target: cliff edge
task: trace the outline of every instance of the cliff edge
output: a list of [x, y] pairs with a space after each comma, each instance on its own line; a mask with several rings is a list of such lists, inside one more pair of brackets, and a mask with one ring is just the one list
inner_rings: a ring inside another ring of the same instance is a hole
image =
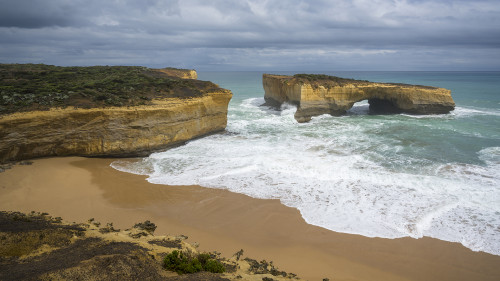
[[[60, 67], [41, 65], [1, 65], [0, 74], [2, 79], [0, 101], [0, 163], [47, 156], [105, 156], [124, 157], [141, 156], [199, 137], [224, 130], [227, 123], [227, 108], [232, 95], [229, 90], [223, 89], [210, 82], [181, 78], [157, 70], [140, 67]], [[193, 76], [189, 69], [187, 75]], [[175, 72], [182, 74], [182, 69]]]
[[162, 236], [154, 235], [157, 226], [149, 221], [141, 222], [126, 230], [115, 229], [112, 223], [102, 224], [91, 218], [85, 223], [66, 223], [59, 217], [54, 218], [45, 213], [32, 212], [28, 214], [13, 212], [0, 211], [0, 280], [166, 280], [187, 281], [194, 280], [217, 281], [244, 280], [302, 280], [294, 274], [281, 271], [270, 262], [263, 261], [259, 262], [248, 257], [243, 258], [243, 249], [228, 259], [215, 252], [202, 252], [197, 249], [198, 244], [190, 244], [185, 240], [189, 238], [183, 235], [173, 236]]
[[156, 69], [155, 70], [163, 73], [169, 76], [172, 76], [184, 79], [197, 79], [197, 73], [195, 70], [187, 69], [179, 69], [167, 67], [168, 68]]
[[345, 114], [357, 101], [368, 100], [371, 111], [382, 113], [438, 114], [448, 113], [454, 109], [455, 104], [451, 96], [451, 91], [443, 88], [415, 85], [388, 83], [378, 83], [359, 80], [347, 79], [324, 75], [300, 74], [290, 76], [263, 74], [263, 82], [266, 104], [277, 105], [287, 102], [298, 105], [294, 118], [299, 122], [309, 122], [313, 116], [328, 114], [335, 116]]

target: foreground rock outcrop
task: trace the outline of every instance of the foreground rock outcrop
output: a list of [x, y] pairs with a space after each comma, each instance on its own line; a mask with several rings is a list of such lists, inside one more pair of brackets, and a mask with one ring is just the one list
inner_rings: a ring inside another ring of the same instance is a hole
[[455, 104], [451, 96], [451, 91], [446, 89], [426, 86], [386, 83], [377, 83], [358, 80], [346, 79], [324, 75], [316, 75], [300, 74], [293, 76], [263, 74], [263, 82], [266, 104], [277, 105], [287, 102], [298, 105], [294, 118], [299, 122], [307, 122], [314, 116], [329, 114], [336, 116], [344, 114], [357, 102], [368, 99], [371, 111], [380, 112], [422, 114], [439, 114], [448, 113], [454, 109]]
[[[210, 82], [182, 79], [170, 76], [161, 71], [147, 69], [145, 73], [140, 72], [140, 82], [135, 87], [144, 87], [142, 82], [151, 88], [130, 91], [124, 98], [120, 94], [120, 88], [116, 89], [118, 94], [112, 95], [98, 88], [83, 87], [81, 94], [70, 91], [63, 95], [65, 104], [49, 105], [39, 108], [40, 101], [45, 101], [46, 94], [32, 94], [34, 101], [16, 112], [0, 115], [0, 163], [46, 156], [111, 156], [118, 157], [141, 156], [196, 138], [224, 130], [227, 123], [227, 108], [232, 95], [229, 90], [222, 89]], [[127, 82], [126, 79], [135, 79], [135, 76], [118, 77], [108, 83], [117, 80]], [[99, 82], [102, 87], [108, 86], [111, 91], [118, 87]], [[192, 77], [191, 71], [175, 70], [179, 74], [186, 73]], [[17, 94], [13, 93], [11, 100], [15, 100]], [[120, 69], [113, 76], [122, 73]], [[50, 100], [50, 102], [59, 102], [59, 100]]]
[[[33, 212], [29, 214], [0, 211], [0, 280], [186, 280], [226, 281], [233, 280], [301, 280], [294, 274], [278, 270], [272, 262], [258, 261], [248, 258], [242, 259], [243, 249], [230, 258], [222, 258], [218, 252], [202, 253], [197, 250], [197, 245], [192, 245], [186, 242], [187, 237], [183, 235], [175, 236], [154, 236], [156, 225], [148, 221], [136, 224], [129, 229], [123, 230], [115, 229], [112, 223], [102, 224], [90, 218], [87, 223], [71, 224], [63, 222], [61, 218], [54, 218], [45, 213]], [[181, 253], [185, 260], [176, 260], [179, 269], [192, 270], [180, 275], [169, 269], [171, 258], [173, 252]], [[205, 265], [206, 270], [194, 270], [192, 257], [205, 257], [197, 263], [214, 264], [220, 266], [216, 269]]]

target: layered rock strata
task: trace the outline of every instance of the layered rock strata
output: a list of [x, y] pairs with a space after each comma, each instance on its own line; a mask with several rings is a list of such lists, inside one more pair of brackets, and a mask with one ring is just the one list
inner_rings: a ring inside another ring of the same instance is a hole
[[[223, 89], [212, 83], [196, 80], [178, 88], [167, 88], [171, 93], [170, 97], [166, 94], [147, 100], [142, 105], [114, 106], [109, 105], [90, 108], [77, 108], [73, 106], [54, 107], [47, 110], [37, 109], [0, 115], [0, 163], [47, 156], [103, 156], [124, 157], [141, 156], [209, 134], [223, 131], [227, 123], [227, 110], [232, 94], [229, 90]], [[197, 77], [189, 71], [176, 70], [171, 76], [181, 76], [185, 74], [191, 77]]]
[[187, 69], [166, 68], [165, 68], [161, 68], [163, 69], [154, 69], [157, 71], [165, 74], [169, 76], [176, 77], [184, 79], [197, 79], [197, 73], [195, 70]]
[[277, 105], [287, 102], [298, 105], [294, 118], [299, 122], [309, 122], [313, 116], [328, 114], [335, 116], [345, 114], [357, 101], [368, 100], [371, 111], [382, 112], [420, 114], [441, 114], [448, 113], [454, 109], [455, 104], [451, 96], [451, 91], [447, 89], [426, 86], [386, 83], [379, 83], [341, 78], [323, 75], [300, 75], [290, 76], [263, 74], [263, 83], [266, 103]]
[[232, 95], [227, 89], [216, 92], [208, 93], [200, 97], [185, 99], [174, 98], [159, 100], [153, 100], [153, 105], [128, 107], [117, 107], [82, 109], [69, 108], [17, 113], [0, 117], [0, 162], [48, 156], [66, 156], [70, 155], [91, 156], [139, 156], [212, 133], [224, 130], [227, 123], [227, 107]]

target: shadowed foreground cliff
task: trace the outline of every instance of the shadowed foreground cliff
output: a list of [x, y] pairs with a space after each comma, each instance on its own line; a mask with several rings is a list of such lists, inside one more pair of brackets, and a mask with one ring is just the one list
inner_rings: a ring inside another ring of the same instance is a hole
[[155, 236], [156, 225], [148, 221], [138, 223], [126, 230], [115, 229], [112, 223], [102, 224], [90, 218], [87, 223], [73, 224], [64, 223], [61, 218], [54, 218], [45, 213], [33, 212], [29, 214], [0, 211], [0, 280], [195, 280], [218, 281], [241, 280], [301, 280], [294, 274], [280, 271], [271, 262], [259, 261], [248, 258], [242, 258], [243, 249], [230, 258], [222, 258], [219, 253], [200, 253], [196, 247], [186, 242], [187, 237], [183, 235], [175, 236]]
[[290, 76], [263, 74], [263, 83], [266, 103], [278, 105], [288, 101], [298, 106], [295, 117], [298, 122], [308, 122], [314, 116], [329, 114], [336, 116], [344, 114], [357, 102], [368, 99], [371, 111], [379, 113], [439, 114], [448, 113], [454, 109], [455, 104], [451, 96], [451, 91], [446, 89], [426, 86], [388, 83], [377, 83], [359, 80], [347, 79], [324, 75], [300, 74]]
[[227, 107], [232, 95], [230, 91], [220, 88], [212, 82], [195, 80], [197, 74], [193, 70], [163, 69], [150, 69], [142, 67], [60, 67], [28, 64], [30, 65], [1, 65], [0, 70], [1, 83], [0, 112], [0, 162], [11, 161], [38, 157], [75, 155], [84, 156], [114, 156], [121, 157], [146, 155], [151, 152], [184, 142], [188, 140], [224, 130], [227, 123]]

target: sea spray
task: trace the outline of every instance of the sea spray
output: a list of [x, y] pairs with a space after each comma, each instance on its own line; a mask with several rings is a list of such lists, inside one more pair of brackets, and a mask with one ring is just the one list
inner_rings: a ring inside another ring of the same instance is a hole
[[[148, 175], [148, 181], [158, 184], [175, 185], [199, 185], [215, 188], [221, 188], [259, 198], [279, 199], [283, 204], [299, 209], [306, 222], [335, 231], [360, 234], [371, 237], [397, 238], [407, 236], [417, 238], [427, 236], [449, 241], [459, 242], [472, 249], [500, 255], [500, 146], [498, 125], [500, 118], [498, 109], [457, 104], [457, 109], [450, 114], [421, 116], [403, 115], [370, 115], [366, 102], [359, 103], [343, 117], [320, 116], [305, 124], [298, 124], [293, 117], [295, 110], [293, 105], [283, 105], [280, 111], [263, 105], [262, 91], [238, 93], [238, 85], [229, 86], [217, 81], [235, 92], [235, 97], [229, 108], [227, 132], [189, 142], [183, 146], [154, 154], [136, 163], [117, 161], [111, 165], [119, 170]], [[256, 90], [241, 80], [241, 89]]]

